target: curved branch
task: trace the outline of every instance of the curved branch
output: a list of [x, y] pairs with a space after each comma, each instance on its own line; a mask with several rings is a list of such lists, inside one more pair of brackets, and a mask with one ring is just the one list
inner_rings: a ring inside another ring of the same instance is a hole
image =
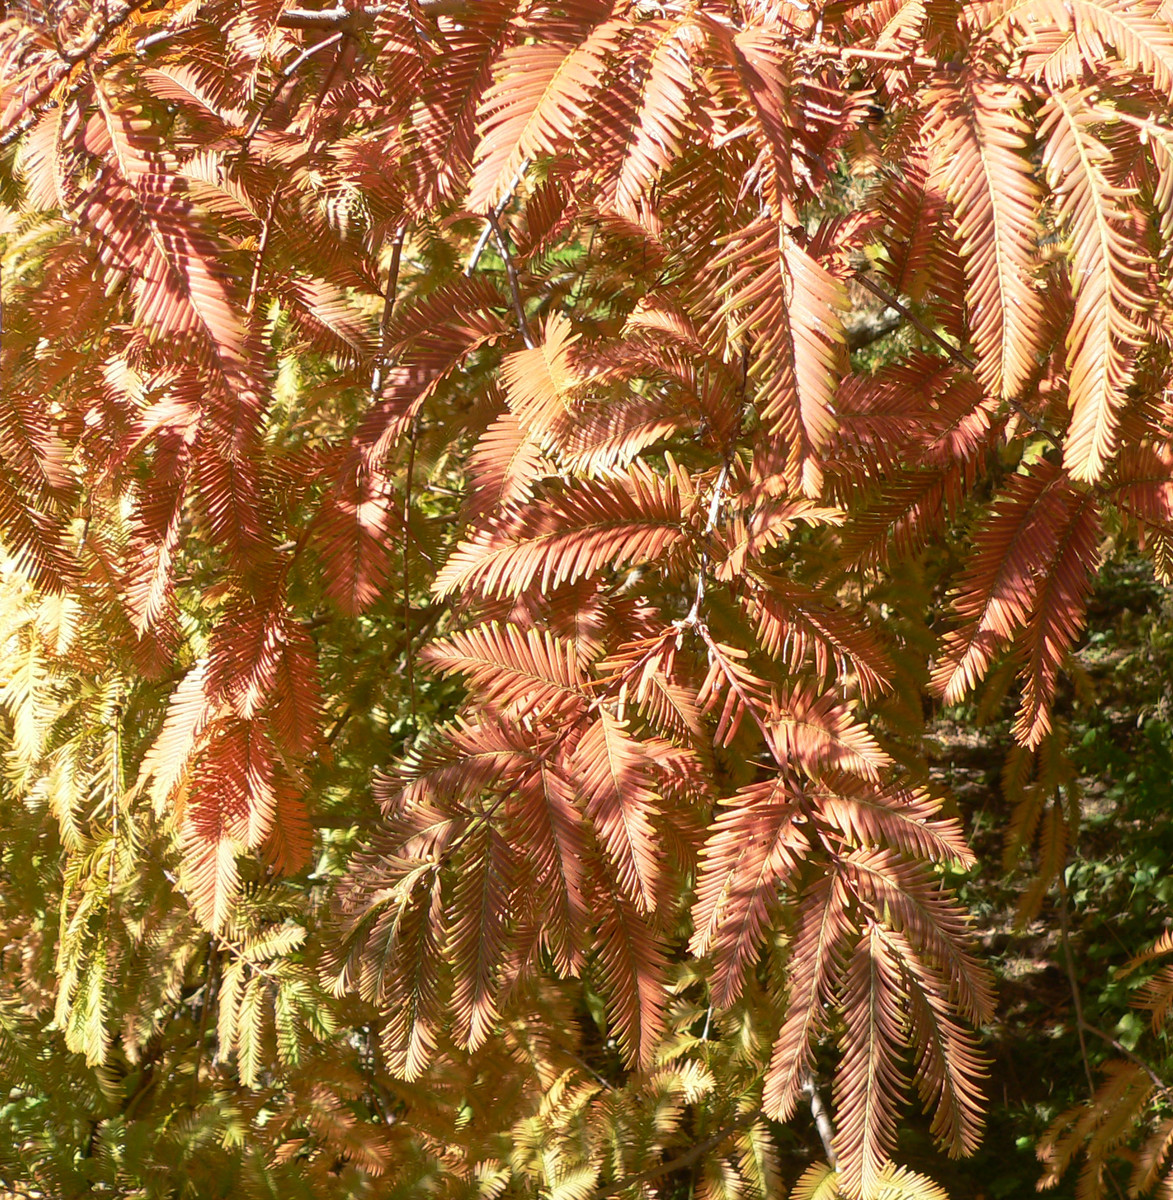
[[140, 9], [146, 6], [152, 0], [130, 0], [125, 8], [97, 29], [85, 43], [71, 50], [63, 51], [58, 62], [49, 69], [44, 83], [18, 107], [6, 124], [0, 137], [0, 148], [11, 144], [29, 127], [58, 86], [79, 63], [85, 62]]
[[689, 1150], [652, 1168], [619, 1180], [594, 1192], [596, 1200], [615, 1195], [638, 1185], [664, 1176], [691, 1165], [736, 1133], [749, 1126], [762, 1115], [756, 1108], [744, 1114]]

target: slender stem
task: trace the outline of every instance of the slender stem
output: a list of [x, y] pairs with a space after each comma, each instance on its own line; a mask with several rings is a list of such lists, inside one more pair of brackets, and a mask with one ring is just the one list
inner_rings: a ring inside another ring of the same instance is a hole
[[613, 1085], [578, 1054], [564, 1047], [559, 1047], [569, 1058], [577, 1064], [597, 1081], [606, 1091], [614, 1091]]
[[491, 211], [487, 217], [496, 239], [504, 263], [519, 330], [527, 347], [533, 350], [536, 345], [530, 332], [521, 297], [518, 276], [515, 265], [496, 213]]
[[838, 1164], [833, 1144], [834, 1130], [832, 1122], [813, 1078], [808, 1076], [801, 1088], [808, 1097], [812, 1116], [829, 1164], [832, 1169], [837, 1169]]
[[[975, 362], [943, 338], [922, 321], [898, 299], [860, 273], [856, 273], [855, 278], [863, 287], [907, 319], [920, 333], [942, 349], [957, 364], [972, 372], [977, 371]], [[1017, 402], [1008, 398], [1007, 403], [1010, 408], [1038, 433], [1047, 439], [1055, 448], [1061, 448], [1061, 441]]]
[[[468, 278], [475, 270], [491, 235], [494, 230], [493, 223], [486, 218], [486, 223], [470, 258], [464, 269], [463, 275]], [[529, 165], [530, 160], [526, 157], [518, 169], [504, 195], [492, 211], [498, 219], [512, 200], [514, 192], [520, 183]], [[594, 232], [592, 228], [592, 238]]]
[[907, 319], [920, 333], [946, 352], [953, 361], [971, 371], [976, 370], [976, 364], [957, 348], [944, 339], [926, 324], [898, 299], [858, 272], [854, 277], [863, 287]]
[[344, 31], [338, 31], [307, 48], [292, 61], [282, 72], [282, 77], [276, 88], [272, 91], [254, 118], [246, 132], [242, 142], [241, 151], [242, 156], [246, 153], [263, 120], [272, 108], [299, 67], [313, 55], [321, 50], [337, 43], [346, 35]]
[[213, 939], [209, 937], [204, 996], [201, 1008], [199, 1028], [196, 1046], [196, 1055], [192, 1079], [192, 1093], [193, 1103], [198, 1090], [199, 1079], [208, 1028], [218, 980], [220, 960], [220, 954]]
[[1096, 1036], [1111, 1046], [1119, 1053], [1143, 1069], [1156, 1089], [1167, 1098], [1173, 1100], [1173, 1092], [1170, 1088], [1147, 1061], [1126, 1047], [1120, 1042], [1104, 1031], [1082, 1020], [1081, 1025], [1083, 1030]]
[[251, 316], [254, 310], [258, 292], [263, 262], [269, 239], [273, 217], [279, 193], [276, 189], [271, 196], [263, 223], [253, 267], [252, 275], [246, 307], [246, 314]]
[[1061, 870], [1058, 881], [1060, 929], [1060, 937], [1076, 1018], [1077, 1032], [1081, 1056], [1090, 1095], [1094, 1098], [1096, 1090], [1085, 1037], [1086, 1022], [1083, 1013], [1082, 1000], [1075, 969], [1074, 959], [1070, 945], [1067, 894], [1066, 882]]
[[[703, 533], [706, 538], [712, 533], [716, 526], [730, 470], [730, 462], [728, 458], [723, 464], [716, 481], [711, 499], [707, 520]], [[694, 601], [690, 612], [685, 619], [686, 624], [691, 625], [697, 622], [705, 594], [706, 580], [706, 572], [709, 561], [708, 549], [706, 545], [702, 550], [698, 573], [697, 586]]]
[[414, 472], [418, 427], [418, 419], [413, 419], [410, 432], [402, 514], [403, 532], [402, 555], [403, 599], [403, 614], [405, 645], [405, 661], [411, 719], [413, 734], [417, 729], [417, 702], [414, 669], [414, 647], [411, 620], [411, 601], [409, 563], [409, 551], [411, 539], [410, 524], [412, 496], [412, 479]]
[[689, 1150], [648, 1170], [626, 1177], [596, 1191], [592, 1194], [597, 1200], [620, 1193], [641, 1184], [664, 1176], [691, 1165], [732, 1136], [752, 1124], [760, 1117], [760, 1111], [755, 1109], [744, 1114]]
[[[393, 6], [386, 4], [376, 4], [352, 8], [344, 6], [317, 10], [298, 8], [287, 9], [278, 18], [277, 23], [281, 28], [306, 29], [341, 28], [350, 33], [358, 32], [373, 27], [379, 15], [390, 11]], [[466, 11], [472, 6], [469, 0], [416, 0], [415, 6], [426, 16], [432, 18], [443, 15], [457, 15]]]
[[336, 720], [334, 726], [324, 737], [324, 741], [327, 746], [332, 746], [341, 732], [347, 722], [353, 714], [353, 705], [347, 704]]
[[379, 347], [372, 378], [370, 393], [372, 401], [376, 401], [381, 394], [384, 372], [387, 365], [387, 357], [389, 333], [396, 303], [398, 280], [403, 246], [407, 227], [405, 222], [398, 228], [393, 241], [380, 324]]
[[816, 51], [820, 56], [844, 59], [854, 58], [935, 69], [942, 65], [935, 59], [895, 50], [890, 51], [863, 47], [837, 47], [820, 44]]
[[112, 732], [111, 769], [112, 848], [108, 869], [108, 920], [113, 912], [113, 894], [117, 876], [117, 862], [120, 831], [119, 826], [120, 810], [124, 787], [122, 767], [122, 743], [121, 732], [122, 710], [121, 703], [116, 703], [114, 709], [114, 720]]

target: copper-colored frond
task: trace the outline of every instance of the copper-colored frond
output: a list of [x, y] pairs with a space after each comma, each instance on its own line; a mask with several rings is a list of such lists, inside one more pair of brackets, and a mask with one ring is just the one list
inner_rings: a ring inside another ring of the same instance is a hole
[[385, 978], [383, 990], [385, 1002], [382, 1044], [389, 1070], [405, 1079], [414, 1080], [422, 1074], [434, 1053], [442, 1019], [443, 1003], [440, 993], [440, 974], [445, 923], [439, 871], [431, 864], [424, 864], [411, 871], [397, 886], [395, 899], [380, 916], [371, 933], [368, 954], [383, 960], [372, 962], [372, 969]]
[[624, 724], [602, 709], [567, 763], [567, 771], [585, 802], [586, 810], [616, 870], [624, 896], [642, 912], [654, 909], [660, 864], [651, 818], [657, 808], [657, 798], [651, 786], [650, 764], [643, 746], [631, 736]]
[[454, 978], [452, 1005], [454, 1016], [454, 1035], [459, 1043], [475, 1050], [491, 1033], [497, 1017], [497, 976], [505, 951], [508, 927], [509, 899], [516, 870], [513, 851], [497, 831], [484, 824], [471, 837], [462, 854], [452, 910], [452, 925], [448, 950]]
[[731, 343], [752, 335], [754, 374], [759, 380], [758, 407], [797, 482], [810, 494], [817, 494], [817, 465], [807, 460], [826, 449], [835, 428], [833, 396], [842, 368], [843, 345], [842, 316], [847, 302], [842, 284], [773, 221], [761, 219], [738, 234], [727, 254], [714, 265], [725, 270], [725, 278], [721, 282], [724, 314], [730, 326], [728, 336]]
[[958, 819], [937, 817], [943, 803], [922, 790], [893, 785], [879, 788], [868, 782], [840, 775], [805, 791], [818, 822], [833, 827], [851, 847], [889, 847], [913, 859], [955, 863], [963, 867], [972, 866], [976, 861], [966, 842]]
[[1088, 107], [1086, 94], [1073, 89], [1049, 95], [1044, 110], [1041, 136], [1046, 138], [1043, 160], [1050, 185], [1058, 200], [1059, 215], [1068, 232], [1075, 306], [1068, 338], [1069, 400], [1073, 413], [1064, 449], [1064, 464], [1073, 478], [1094, 481], [1102, 476], [1116, 449], [1119, 416], [1133, 372], [1133, 359], [1145, 336], [1138, 320], [1150, 304], [1144, 292], [1144, 252], [1131, 235], [1129, 211], [1123, 193], [1108, 180], [1111, 156], [1094, 131], [1098, 116]]
[[1034, 245], [1042, 198], [1026, 149], [1027, 124], [1018, 114], [1024, 94], [1020, 88], [980, 76], [967, 76], [963, 86], [939, 84], [926, 94], [930, 115], [930, 146], [935, 162], [935, 173], [955, 211], [968, 282], [967, 300], [978, 362], [978, 377], [989, 395], [1016, 398], [1036, 367], [1035, 356], [1040, 351], [1039, 332], [1043, 327], [1041, 299], [1030, 278], [1037, 254]]
[[894, 668], [878, 639], [858, 616], [840, 607], [824, 594], [792, 583], [781, 576], [760, 574], [757, 579], [762, 585], [751, 592], [747, 606], [756, 618], [758, 640], [766, 652], [783, 660], [792, 672], [812, 669], [818, 679], [827, 680], [836, 676], [846, 683], [848, 676], [854, 675], [865, 703], [889, 688]]
[[585, 702], [585, 679], [572, 646], [547, 633], [490, 623], [456, 634], [443, 641], [433, 643], [420, 654], [423, 660], [442, 673], [462, 673], [482, 704], [508, 714], [510, 720], [520, 720], [537, 708], [546, 721], [566, 716], [582, 708]]
[[1061, 469], [1043, 460], [1033, 466], [1029, 472], [1014, 475], [1006, 492], [995, 502], [975, 537], [976, 551], [957, 589], [954, 607], [966, 624], [947, 635], [933, 679], [934, 687], [952, 704], [966, 694], [984, 677], [996, 653], [1026, 622], [1031, 611], [1040, 569], [1051, 560], [1073, 489]]
[[830, 769], [858, 775], [863, 778], [878, 780], [880, 771], [892, 762], [868, 729], [854, 720], [850, 712], [831, 695], [819, 693], [815, 688], [808, 686], [779, 694], [776, 711], [772, 713], [769, 728], [772, 749], [778, 761], [816, 776], [820, 771]]
[[532, 771], [521, 776], [505, 810], [513, 836], [536, 883], [535, 907], [541, 916], [542, 935], [558, 970], [566, 974], [576, 974], [581, 970], [590, 917], [584, 890], [583, 865], [587, 842], [586, 826], [577, 804], [574, 783], [562, 768], [543, 760], [536, 763]]
[[674, 477], [662, 478], [645, 469], [618, 473], [605, 483], [582, 482], [528, 506], [516, 519], [484, 527], [456, 548], [432, 585], [435, 594], [442, 597], [460, 588], [475, 589], [487, 595], [519, 595], [537, 580], [542, 591], [613, 568], [619, 568], [659, 558], [684, 536], [681, 500]]
[[644, 1065], [649, 1063], [663, 1029], [664, 978], [666, 958], [661, 941], [644, 917], [624, 897], [599, 888], [592, 900], [592, 907], [601, 917], [598, 931], [600, 982], [608, 1001], [608, 1009], [619, 1045], [628, 1063]]
[[694, 23], [686, 19], [650, 22], [641, 29], [642, 39], [648, 43], [646, 71], [640, 85], [640, 98], [637, 118], [629, 124], [630, 134], [608, 186], [613, 186], [615, 208], [621, 214], [635, 220], [649, 200], [652, 189], [663, 170], [671, 164], [683, 138], [694, 86], [691, 62], [703, 37]]
[[964, 912], [949, 894], [943, 891], [925, 864], [904, 858], [887, 849], [865, 849], [853, 853], [845, 867], [852, 889], [881, 922], [902, 932], [913, 946], [945, 972], [951, 996], [962, 1014], [974, 1023], [991, 1019], [995, 1008], [990, 974], [971, 954], [972, 938]]
[[1090, 497], [1072, 495], [1061, 527], [1056, 531], [1058, 538], [1046, 575], [1038, 581], [1032, 615], [1020, 638], [1024, 654], [1022, 701], [1013, 731], [1015, 738], [1030, 749], [1038, 745], [1051, 727], [1050, 710], [1062, 658], [1073, 645], [1083, 627], [1093, 572], [1098, 562], [1100, 526], [1098, 509]]
[[813, 1059], [812, 1040], [828, 1028], [845, 950], [858, 934], [858, 926], [849, 910], [849, 894], [837, 873], [819, 877], [800, 897], [797, 923], [791, 944], [788, 968], [786, 1015], [773, 1050], [763, 1092], [762, 1111], [777, 1120], [787, 1120], [792, 1115], [811, 1070]]
[[837, 1123], [835, 1148], [843, 1187], [849, 1196], [870, 1196], [875, 1192], [896, 1139], [898, 1095], [906, 1085], [903, 1063], [907, 1028], [907, 997], [897, 960], [885, 942], [882, 930], [874, 923], [867, 924], [847, 964], [843, 993], [844, 1033], [842, 1038], [844, 1057], [834, 1080]]
[[558, 441], [565, 437], [573, 415], [573, 393], [576, 380], [569, 353], [577, 338], [565, 316], [555, 313], [546, 323], [544, 338], [540, 346], [511, 354], [502, 362], [502, 375], [510, 408], [520, 424], [540, 442], [546, 439]]
[[780, 889], [810, 848], [802, 828], [803, 816], [785, 772], [772, 780], [749, 786], [722, 802], [723, 807], [711, 829], [702, 852], [693, 911], [694, 931], [689, 947], [696, 955], [712, 954], [714, 969], [710, 985], [714, 1004], [725, 1009], [738, 998], [747, 972], [757, 955], [768, 918], [777, 904]]
[[604, 72], [607, 55], [626, 26], [625, 20], [615, 19], [599, 25], [579, 45], [553, 43], [513, 46], [499, 58], [496, 81], [482, 101], [479, 117], [479, 152], [469, 189], [468, 206], [475, 211], [487, 212], [511, 192], [516, 177], [527, 162], [538, 155], [548, 155], [574, 141], [575, 128]]
[[529, 499], [536, 479], [543, 473], [541, 452], [537, 443], [530, 437], [512, 411], [505, 411], [495, 418], [482, 435], [469, 459], [468, 468], [472, 483], [466, 510], [468, 516], [475, 521], [500, 515], [503, 509]]

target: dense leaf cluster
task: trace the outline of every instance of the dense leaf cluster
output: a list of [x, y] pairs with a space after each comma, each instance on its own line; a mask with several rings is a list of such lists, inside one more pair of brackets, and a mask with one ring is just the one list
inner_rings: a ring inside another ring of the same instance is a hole
[[[1168, 270], [1173, 249], [1173, 16], [1159, 0], [667, 0], [436, 0], [298, 7], [284, 0], [112, 0], [99, 6], [25, 0], [0, 23], [0, 234], [4, 242], [0, 425], [0, 699], [6, 718], [0, 1053], [11, 1088], [0, 1168], [31, 1193], [406, 1195], [774, 1195], [797, 1176], [780, 1159], [809, 1113], [823, 1158], [795, 1186], [799, 1197], [935, 1197], [935, 1185], [894, 1161], [903, 1104], [918, 1100], [938, 1145], [958, 1157], [979, 1146], [987, 1066], [977, 1031], [997, 1016], [990, 976], [952, 881], [975, 864], [958, 809], [929, 764], [926, 714], [984, 693], [991, 714], [1009, 694], [1009, 854], [1038, 853], [1018, 919], [1029, 923], [1059, 894], [1066, 950], [1068, 867], [1081, 815], [1064, 689], [1102, 558], [1135, 543], [1165, 579], [1173, 546]], [[1107, 1160], [1171, 1094], [1128, 1048], [1105, 1088], [1044, 1140], [1049, 1183], [1086, 1147], [1083, 1195], [1102, 1194]], [[1142, 1147], [1135, 1188], [1162, 1183], [1172, 1125]], [[1161, 1024], [1173, 993], [1166, 967], [1138, 995]]]

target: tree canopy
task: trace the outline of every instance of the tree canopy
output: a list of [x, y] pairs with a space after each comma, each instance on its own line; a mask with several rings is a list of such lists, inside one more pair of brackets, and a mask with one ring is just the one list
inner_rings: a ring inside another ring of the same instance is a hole
[[[1173, 1122], [1164, 1026], [1173, 998], [1163, 879], [1173, 860], [1166, 584], [1172, 573], [1173, 6], [1166, 0], [407, 0], [297, 6], [285, 0], [8, 0], [0, 28], [0, 707], [3, 711], [0, 878], [0, 1177], [18, 1195], [632, 1197], [934, 1198], [1004, 1187], [935, 1157], [979, 1155], [986, 1116], [1042, 1159], [1043, 1181], [1087, 1197], [1168, 1189]], [[1025, 1029], [1041, 1062], [1047, 1025], [1017, 1008], [1006, 946], [1030, 937], [1059, 973], [1068, 1065], [1012, 1133], [1005, 1047]], [[1001, 779], [965, 780], [965, 745]]]

